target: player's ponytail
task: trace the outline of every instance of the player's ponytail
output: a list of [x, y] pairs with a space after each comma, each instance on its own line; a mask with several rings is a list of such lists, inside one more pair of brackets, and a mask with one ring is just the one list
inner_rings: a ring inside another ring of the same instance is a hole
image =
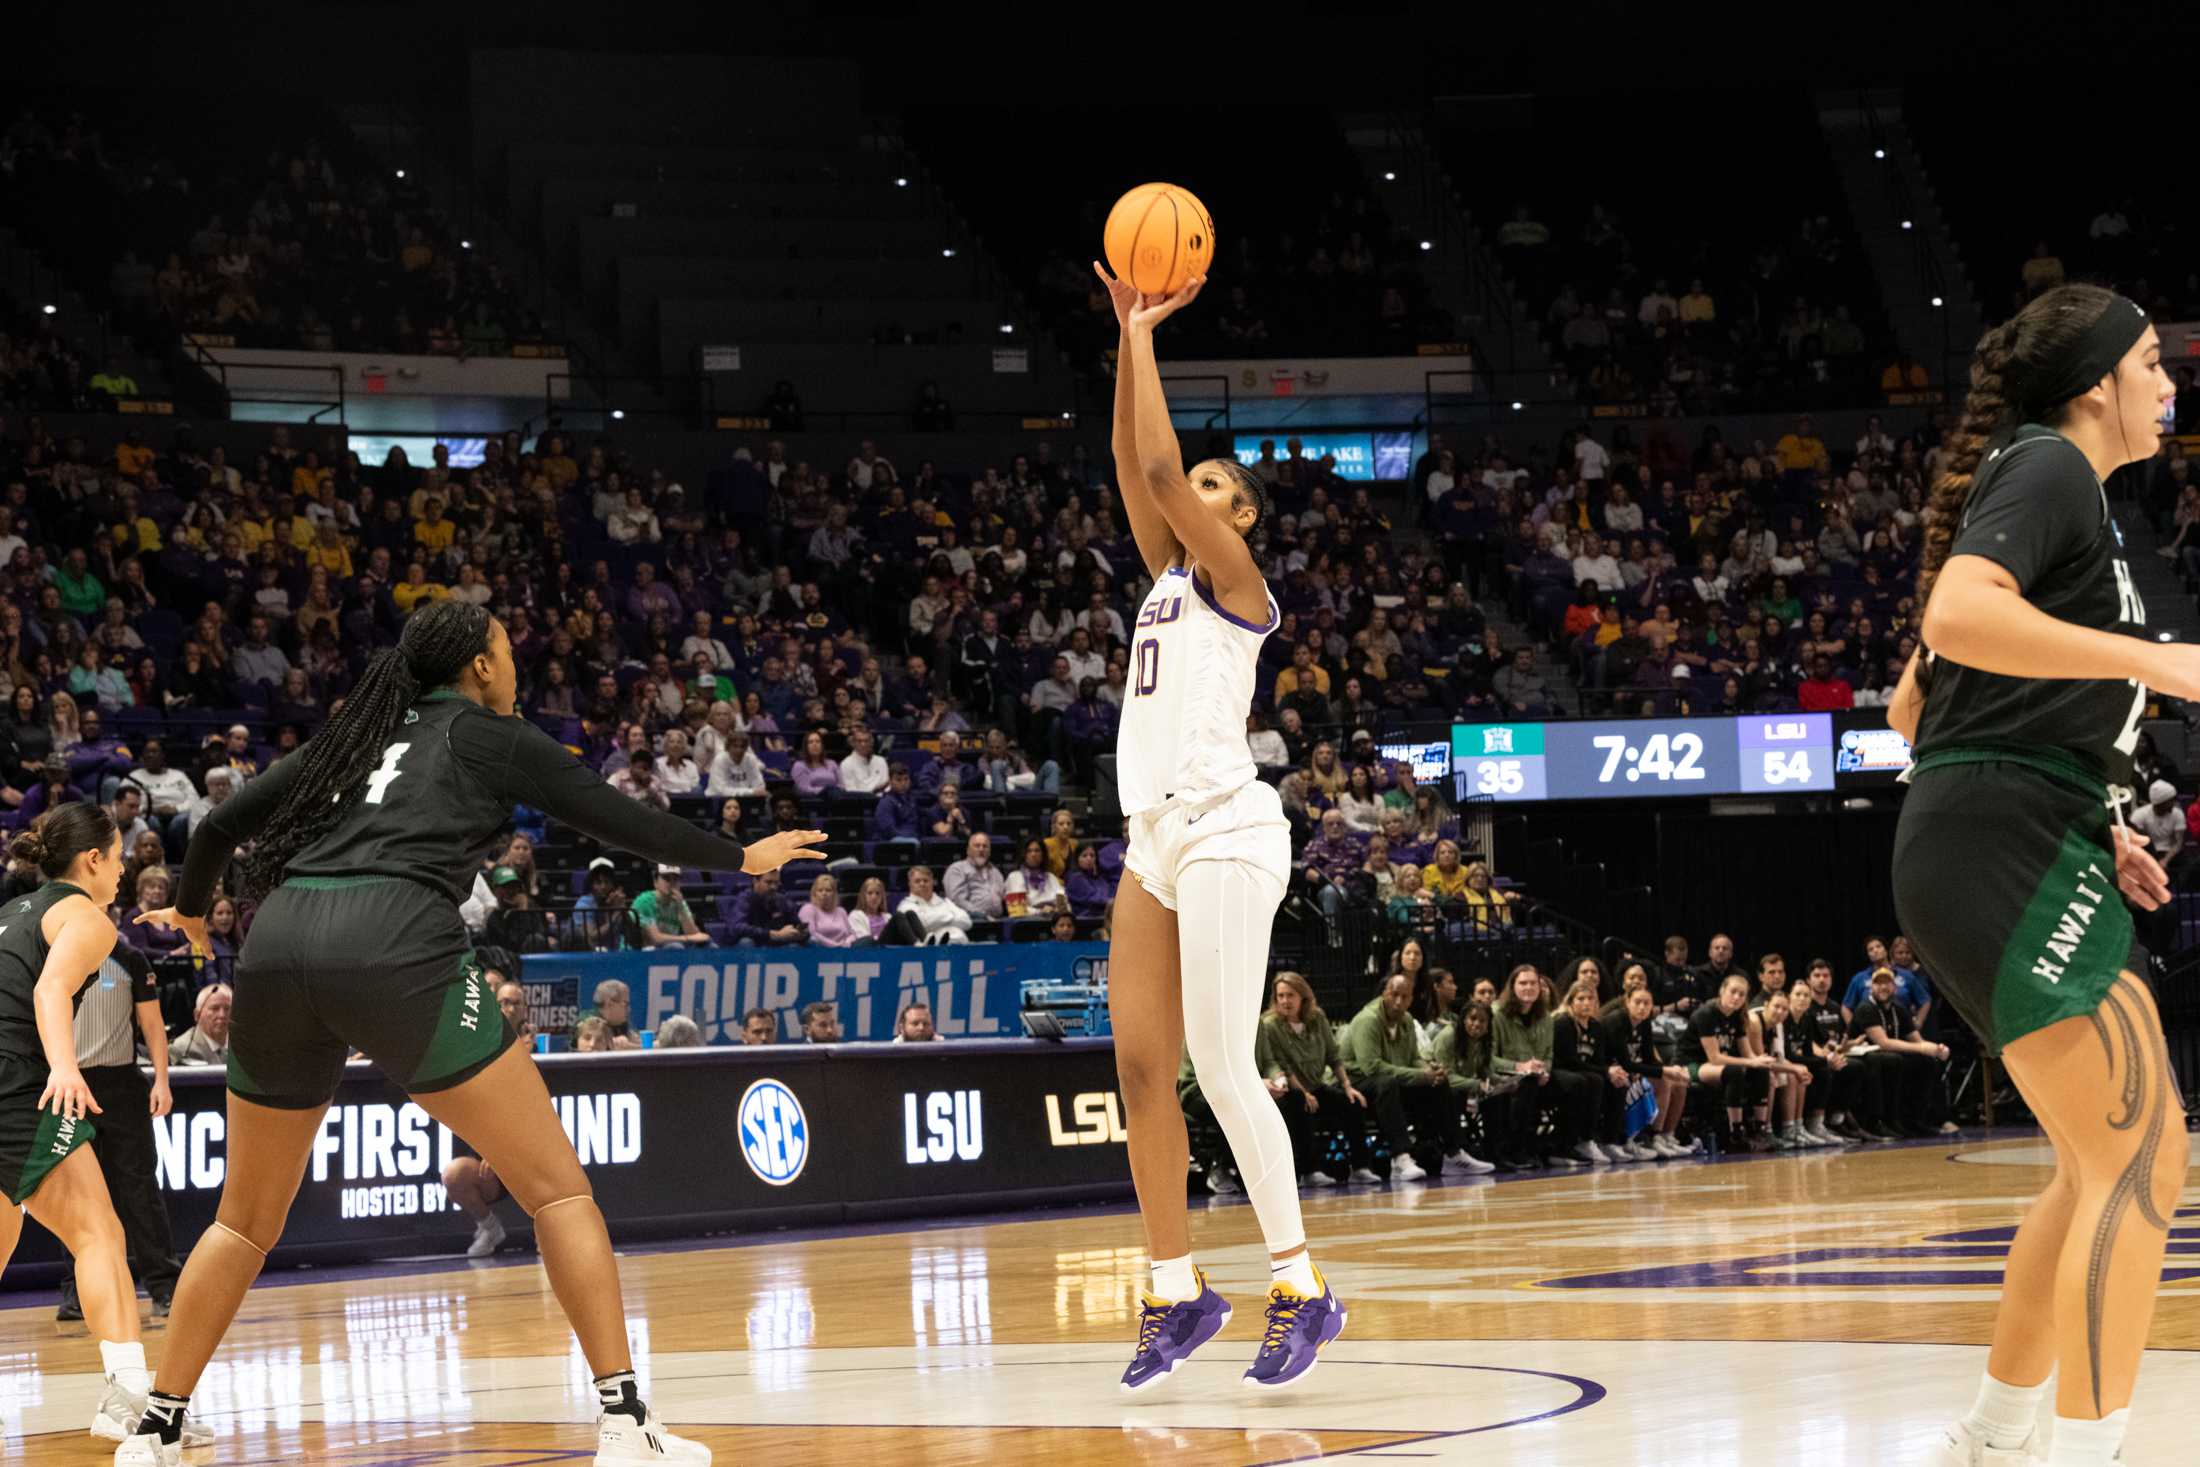
[[410, 706], [424, 693], [453, 682], [473, 658], [487, 652], [492, 619], [486, 608], [448, 599], [419, 610], [407, 621], [397, 647], [377, 653], [323, 730], [289, 757], [303, 762], [244, 863], [244, 895], [257, 901], [282, 881], [291, 859], [350, 812]]
[[2083, 352], [2090, 331], [2118, 297], [2100, 286], [2073, 284], [2053, 288], [2027, 304], [2016, 316], [1982, 335], [1970, 364], [1970, 387], [1962, 418], [1949, 437], [1925, 509], [1916, 597], [1920, 618], [1961, 523], [1978, 473], [1992, 440], [2027, 421], [2048, 421], [2068, 398], [2057, 395], [2074, 357]]
[[118, 828], [103, 806], [90, 802], [74, 802], [57, 807], [41, 816], [9, 845], [10, 860], [35, 868], [47, 880], [59, 880], [85, 851], [104, 851], [116, 838]]

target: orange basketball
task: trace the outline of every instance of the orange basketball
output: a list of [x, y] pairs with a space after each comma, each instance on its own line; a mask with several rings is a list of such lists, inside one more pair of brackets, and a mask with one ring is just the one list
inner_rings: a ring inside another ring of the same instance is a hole
[[1178, 185], [1148, 182], [1124, 193], [1111, 210], [1104, 227], [1104, 252], [1113, 274], [1147, 295], [1160, 296], [1176, 293], [1194, 276], [1206, 274], [1213, 257], [1215, 236], [1212, 216], [1196, 196]]

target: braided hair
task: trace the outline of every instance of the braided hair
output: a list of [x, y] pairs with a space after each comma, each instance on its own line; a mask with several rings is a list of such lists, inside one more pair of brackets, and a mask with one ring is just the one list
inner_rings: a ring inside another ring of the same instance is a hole
[[488, 651], [493, 618], [484, 607], [447, 599], [419, 610], [406, 622], [397, 647], [376, 653], [339, 710], [319, 734], [290, 756], [301, 761], [300, 771], [281, 799], [244, 864], [244, 893], [255, 901], [280, 884], [292, 859], [352, 811], [407, 710], [423, 693], [452, 683], [472, 660]]
[[2044, 292], [2006, 322], [1986, 332], [1979, 341], [1970, 366], [1970, 387], [1961, 421], [1950, 436], [1925, 508], [1916, 601], [1922, 610], [1945, 563], [1991, 440], [2024, 422], [2044, 419], [2054, 405], [2034, 401], [2029, 386], [2049, 380], [2116, 299], [2111, 291], [2094, 285], [2068, 284]]
[[1264, 481], [1257, 474], [1233, 458], [1217, 458], [1216, 463], [1236, 484], [1237, 491], [1233, 498], [1233, 511], [1239, 502], [1250, 502], [1255, 511], [1255, 521], [1245, 530], [1243, 537], [1249, 545], [1257, 546], [1262, 535], [1272, 520], [1274, 511], [1272, 498]]

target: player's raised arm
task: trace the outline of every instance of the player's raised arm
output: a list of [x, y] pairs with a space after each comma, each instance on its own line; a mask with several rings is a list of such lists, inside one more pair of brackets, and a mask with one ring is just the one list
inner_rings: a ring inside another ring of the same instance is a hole
[[[1175, 537], [1206, 572], [1223, 604], [1240, 606], [1239, 615], [1265, 617], [1266, 587], [1247, 540], [1233, 522], [1206, 505], [1183, 468], [1182, 451], [1171, 423], [1155, 357], [1153, 329], [1197, 297], [1206, 280], [1202, 275], [1168, 298], [1145, 297], [1124, 321], [1123, 358], [1132, 365], [1135, 445], [1144, 483]], [[1202, 472], [1219, 473], [1212, 464], [1201, 464]], [[1220, 489], [1220, 483], [1201, 487]]]
[[1130, 313], [1139, 306], [1139, 293], [1128, 283], [1111, 277], [1097, 260], [1092, 266], [1109, 293], [1119, 327], [1111, 445], [1116, 468], [1119, 495], [1148, 574], [1156, 578], [1182, 558], [1182, 547], [1146, 483], [1135, 430], [1137, 408], [1133, 358], [1129, 346], [1127, 325]]

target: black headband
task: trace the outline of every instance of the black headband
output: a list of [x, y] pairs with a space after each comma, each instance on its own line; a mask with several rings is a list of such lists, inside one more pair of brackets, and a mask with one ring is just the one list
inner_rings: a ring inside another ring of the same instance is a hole
[[2137, 303], [2120, 294], [2115, 294], [2060, 370], [2035, 383], [2026, 383], [2023, 395], [2029, 416], [2037, 418], [2088, 390], [2108, 375], [2148, 327], [2148, 315]]

